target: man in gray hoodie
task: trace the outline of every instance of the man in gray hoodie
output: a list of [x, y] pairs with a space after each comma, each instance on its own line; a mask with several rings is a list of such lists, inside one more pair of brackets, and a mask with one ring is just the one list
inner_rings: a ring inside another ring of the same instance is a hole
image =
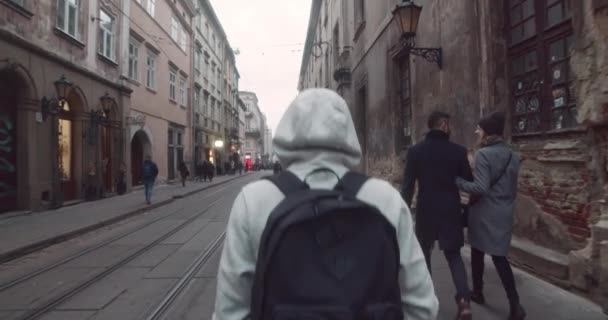
[[[306, 183], [313, 189], [332, 189], [339, 182], [335, 174], [322, 171], [308, 175], [317, 168], [328, 168], [340, 176], [357, 167], [361, 159], [361, 149], [350, 113], [345, 101], [335, 92], [324, 89], [311, 89], [302, 92], [292, 103], [279, 123], [273, 142], [273, 146], [282, 166], [302, 180], [307, 176]], [[251, 319], [251, 295], [260, 240], [270, 213], [285, 197], [271, 181], [261, 180], [245, 186], [236, 199], [230, 214], [218, 275], [214, 320], [234, 320]], [[438, 302], [424, 256], [414, 233], [411, 215], [399, 192], [386, 181], [370, 178], [360, 190], [356, 198], [377, 208], [396, 229], [400, 254], [399, 284], [403, 311], [407, 320], [427, 320], [437, 318]]]

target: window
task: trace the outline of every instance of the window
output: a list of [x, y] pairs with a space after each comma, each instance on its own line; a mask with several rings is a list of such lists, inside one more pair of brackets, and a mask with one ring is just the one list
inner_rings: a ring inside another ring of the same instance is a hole
[[364, 20], [365, 22], [365, 0], [355, 0], [356, 23], [362, 23]]
[[201, 73], [202, 65], [202, 49], [200, 45], [197, 45], [197, 48], [195, 52], [195, 71], [199, 74]]
[[155, 1], [157, 0], [148, 0], [147, 7], [147, 11], [153, 18], [155, 15]]
[[506, 17], [509, 43], [509, 73], [511, 92], [511, 105], [513, 116], [513, 134], [520, 134], [562, 129], [577, 126], [576, 96], [574, 84], [574, 78], [569, 66], [570, 51], [573, 41], [569, 5], [570, 1], [560, 0], [511, 0], [506, 2], [508, 9]]
[[210, 116], [209, 115], [208, 100], [209, 102], [209, 95], [206, 91], [204, 94], [203, 108], [203, 112], [206, 117]]
[[23, 7], [24, 5], [25, 0], [9, 0], [12, 2], [18, 5]]
[[[201, 113], [200, 100], [200, 90], [197, 86], [195, 89], [193, 100], [194, 100], [193, 103], [194, 109], [196, 113]], [[198, 120], [197, 123], [198, 125]]]
[[186, 90], [186, 80], [184, 77], [180, 77], [179, 86], [179, 104], [183, 106], [186, 106], [187, 101]]
[[175, 69], [171, 68], [170, 67], [169, 82], [169, 89], [170, 99], [174, 101], [176, 101], [176, 84], [177, 72]]
[[170, 31], [171, 37], [174, 41], [178, 42], [179, 38], [179, 25], [177, 19], [174, 17], [172, 17], [171, 20], [171, 29]]
[[128, 75], [128, 77], [132, 79], [137, 81], [138, 79], [138, 53], [139, 43], [134, 39], [130, 39], [129, 46]]
[[98, 52], [105, 57], [111, 60], [114, 60], [114, 22], [112, 17], [104, 11], [100, 9], [99, 31], [98, 46], [99, 50]]
[[148, 54], [146, 64], [147, 69], [146, 80], [146, 85], [148, 88], [155, 89], [156, 87], [155, 75], [156, 63], [156, 55], [150, 52], [148, 52]]
[[337, 22], [336, 24], [333, 31], [333, 48], [334, 58], [333, 56], [334, 62], [334, 69], [337, 69], [338, 67], [340, 52], [340, 38], [339, 25]]
[[187, 36], [186, 32], [184, 28], [180, 28], [180, 48], [184, 51], [188, 50], [187, 49]]
[[58, 0], [57, 13], [57, 27], [61, 30], [75, 38], [79, 38], [78, 22], [78, 18], [80, 6], [80, 0]]

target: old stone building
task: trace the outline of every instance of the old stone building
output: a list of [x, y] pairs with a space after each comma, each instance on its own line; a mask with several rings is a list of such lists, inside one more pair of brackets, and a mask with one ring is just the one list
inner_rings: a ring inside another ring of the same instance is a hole
[[127, 137], [124, 120], [129, 111], [131, 90], [120, 78], [126, 71], [125, 60], [129, 30], [128, 17], [123, 13], [128, 11], [130, 0], [82, 1], [56, 1], [48, 0], [32, 1], [4, 0], [0, 3], [0, 212], [19, 210], [33, 210], [60, 206], [66, 202], [85, 198], [91, 200], [116, 193], [116, 182], [121, 175], [121, 164], [127, 161]]
[[208, 0], [196, 0], [197, 12], [194, 22], [194, 44], [193, 48], [194, 62], [194, 119], [195, 161], [206, 160], [222, 166], [232, 158], [234, 153], [238, 153], [240, 145], [238, 134], [238, 108], [237, 104], [239, 75], [236, 65], [235, 55], [228, 41], [227, 36], [213, 8]]
[[[405, 37], [392, 12], [400, 0], [365, 1], [313, 0], [299, 83], [299, 89], [319, 86], [333, 88], [342, 94], [349, 103], [365, 155], [363, 167], [369, 174], [386, 178], [399, 186], [407, 147], [421, 140], [426, 132], [426, 119], [432, 110], [448, 111], [453, 117], [453, 140], [474, 149], [475, 145], [474, 129], [480, 116], [495, 110], [507, 111], [509, 118], [508, 139], [523, 158], [519, 184], [520, 192], [516, 211], [515, 234], [511, 258], [522, 266], [566, 287], [579, 291], [608, 307], [608, 213], [606, 205], [607, 180], [608, 88], [608, 2], [604, 0], [502, 0], [449, 1], [435, 0], [415, 1], [422, 8], [414, 37]], [[441, 59], [426, 52], [415, 48], [441, 49]]]
[[191, 102], [190, 95], [192, 79], [191, 69], [192, 63], [192, 18], [196, 12], [192, 0], [131, 0], [129, 15], [132, 21], [128, 36], [128, 57], [126, 78], [133, 90], [131, 109], [129, 114], [130, 154], [130, 169], [133, 185], [142, 184], [141, 167], [144, 157], [149, 154], [159, 167], [159, 182], [178, 179], [178, 166], [183, 161], [189, 164], [193, 161], [192, 148]]
[[253, 92], [241, 91], [239, 95], [245, 106], [245, 143], [242, 152], [245, 165], [250, 168], [253, 166], [262, 164], [265, 149], [264, 144], [264, 134], [266, 126], [263, 114], [259, 107], [257, 95]]

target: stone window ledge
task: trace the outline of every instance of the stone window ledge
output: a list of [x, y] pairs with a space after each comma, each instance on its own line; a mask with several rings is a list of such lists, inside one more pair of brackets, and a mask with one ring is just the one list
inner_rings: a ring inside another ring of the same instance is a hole
[[587, 132], [587, 128], [583, 126], [578, 126], [574, 127], [561, 129], [552, 130], [544, 132], [537, 132], [517, 134], [512, 134], [512, 138], [514, 139], [532, 137], [549, 137], [558, 135], [562, 134], [577, 133], [583, 133]]
[[[119, 64], [115, 61], [98, 52], [97, 55], [100, 59], [101, 60], [115, 67], [119, 66], [117, 65]], [[127, 80], [130, 80], [130, 82], [135, 81], [127, 77]]]
[[139, 81], [134, 79], [127, 76], [128, 77], [124, 77], [124, 79], [125, 79], [130, 83], [134, 85], [139, 87], [142, 84]]
[[67, 40], [78, 47], [82, 49], [84, 49], [86, 45], [85, 43], [69, 34], [57, 27], [54, 28], [54, 33], [59, 36]]
[[158, 93], [157, 92], [156, 89], [146, 86], [146, 89], [150, 92], [154, 94]]
[[9, 0], [0, 0], [0, 4], [2, 4], [14, 10], [18, 13], [26, 18], [30, 19], [32, 18], [34, 14], [30, 11], [24, 7], [17, 4]]

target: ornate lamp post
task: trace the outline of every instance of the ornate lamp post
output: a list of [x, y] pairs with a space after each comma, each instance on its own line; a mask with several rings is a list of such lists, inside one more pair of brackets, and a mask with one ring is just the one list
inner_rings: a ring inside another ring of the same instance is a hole
[[415, 38], [422, 7], [415, 4], [411, 1], [404, 0], [401, 4], [397, 5], [392, 12], [394, 17], [398, 22], [402, 33], [401, 38], [402, 44], [406, 50], [407, 54], [411, 54], [423, 57], [426, 60], [430, 62], [436, 62], [441, 70], [442, 66], [442, 52], [441, 48], [416, 48]]
[[[85, 197], [88, 200], [92, 200], [96, 198], [102, 193], [98, 192], [102, 185], [102, 178], [103, 170], [100, 170], [99, 164], [103, 163], [104, 165], [108, 165], [100, 159], [100, 146], [98, 145], [99, 139], [99, 127], [102, 125], [108, 125], [110, 121], [109, 116], [113, 106], [116, 104], [115, 99], [106, 92], [100, 99], [101, 109], [89, 111], [90, 121], [90, 125], [87, 136], [88, 144], [95, 147], [95, 161], [98, 165], [94, 165], [95, 169], [93, 172], [89, 172], [89, 181]], [[109, 158], [108, 161], [112, 161]]]
[[62, 206], [63, 202], [63, 193], [60, 176], [63, 170], [60, 159], [58, 135], [58, 124], [55, 118], [63, 109], [66, 102], [65, 99], [68, 97], [73, 86], [71, 82], [63, 75], [58, 80], [54, 82], [56, 97], [47, 98], [46, 96], [42, 97], [41, 102], [41, 112], [43, 121], [46, 121], [50, 115], [51, 117], [51, 141], [50, 146], [57, 154], [52, 159], [52, 195], [50, 199], [51, 203], [51, 208], [58, 208]]

